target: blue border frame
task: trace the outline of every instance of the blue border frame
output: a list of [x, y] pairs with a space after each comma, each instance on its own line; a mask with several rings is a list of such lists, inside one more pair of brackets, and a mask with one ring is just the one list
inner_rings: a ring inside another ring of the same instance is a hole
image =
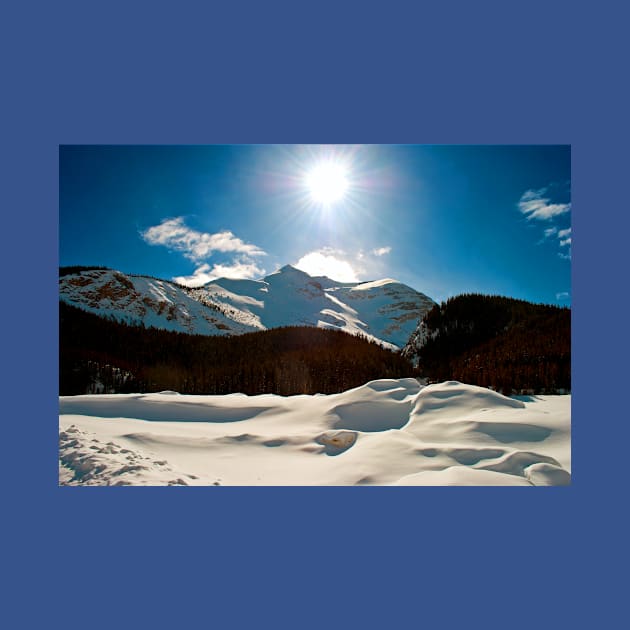
[[[1, 46], [9, 63], [3, 85], [6, 134], [3, 148], [4, 270], [8, 277], [3, 309], [5, 393], [5, 570], [11, 583], [7, 612], [22, 627], [89, 621], [91, 628], [132, 627], [305, 627], [326, 625], [368, 627], [509, 625], [513, 628], [613, 621], [621, 583], [607, 580], [613, 554], [627, 548], [624, 494], [616, 496], [628, 430], [623, 407], [626, 312], [614, 299], [626, 290], [614, 272], [626, 267], [621, 256], [627, 217], [622, 211], [627, 167], [627, 119], [621, 85], [627, 38], [615, 2], [581, 9], [573, 3], [448, 2], [429, 5], [413, 2], [223, 3], [147, 1], [98, 3], [63, 1], [14, 3], [3, 10]], [[573, 486], [532, 490], [466, 488], [90, 489], [57, 488], [57, 243], [58, 145], [66, 143], [267, 143], [271, 142], [573, 144]]]

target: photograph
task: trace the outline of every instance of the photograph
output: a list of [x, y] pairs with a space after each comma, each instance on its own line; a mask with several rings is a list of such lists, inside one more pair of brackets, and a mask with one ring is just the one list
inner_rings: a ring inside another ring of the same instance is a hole
[[626, 616], [623, 580], [628, 534], [626, 475], [626, 222], [628, 21], [622, 3], [391, 2], [99, 2], [5, 2], [0, 9], [4, 52], [2, 167], [4, 281], [4, 494], [5, 627], [18, 630], [87, 623], [91, 630], [133, 629], [306, 630], [324, 625], [361, 630], [419, 628], [616, 628]]
[[337, 144], [104, 145], [62, 144], [59, 150], [59, 486], [566, 486], [571, 484], [571, 145]]

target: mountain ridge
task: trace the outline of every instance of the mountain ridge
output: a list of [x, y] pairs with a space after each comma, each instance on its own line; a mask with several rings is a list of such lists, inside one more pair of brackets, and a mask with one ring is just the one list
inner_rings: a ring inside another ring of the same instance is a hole
[[350, 334], [363, 336], [393, 350], [398, 350], [407, 342], [417, 323], [435, 304], [431, 298], [402, 283], [389, 278], [367, 282], [340, 282], [324, 276], [313, 276], [290, 265], [286, 265], [258, 280], [217, 278], [199, 287], [190, 288], [169, 280], [138, 274], [126, 274], [121, 271], [99, 267], [60, 267], [59, 290], [60, 300], [89, 312], [127, 323], [193, 334], [233, 335], [291, 325], [301, 325], [342, 330]]

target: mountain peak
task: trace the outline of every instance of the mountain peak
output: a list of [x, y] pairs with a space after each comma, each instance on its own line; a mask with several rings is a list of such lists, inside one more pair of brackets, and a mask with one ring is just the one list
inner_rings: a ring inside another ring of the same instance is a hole
[[420, 319], [434, 304], [432, 300], [411, 288], [388, 279], [360, 283], [335, 281], [325, 276], [313, 276], [291, 265], [285, 265], [261, 280], [218, 278], [198, 289], [186, 289], [175, 284], [152, 277], [119, 274], [112, 271], [86, 272], [61, 276], [59, 291], [62, 300], [100, 315], [111, 316], [128, 323], [142, 323], [146, 326], [196, 334], [239, 334], [283, 326], [310, 326], [340, 329], [347, 333], [364, 335], [392, 349], [400, 348], [406, 344]]
[[291, 274], [301, 276], [306, 276], [310, 277], [309, 274], [289, 264], [286, 264], [269, 275], [284, 274]]
[[287, 272], [293, 272], [306, 273], [289, 264], [286, 264], [277, 271], [282, 272], [284, 273]]

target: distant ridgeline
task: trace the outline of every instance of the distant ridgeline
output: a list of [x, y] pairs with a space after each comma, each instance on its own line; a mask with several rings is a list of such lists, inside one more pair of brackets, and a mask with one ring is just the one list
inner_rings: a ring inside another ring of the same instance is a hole
[[189, 394], [223, 394], [240, 392], [246, 394], [274, 393], [284, 395], [341, 392], [374, 379], [409, 377], [413, 371], [410, 361], [402, 356], [366, 339], [335, 330], [307, 327], [284, 327], [230, 337], [187, 334], [129, 325], [92, 314], [60, 301], [60, 395], [72, 395], [90, 393], [124, 393], [172, 390]]
[[492, 388], [505, 394], [518, 393], [557, 393], [571, 390], [571, 344], [570, 309], [532, 303], [504, 297], [473, 294], [466, 294], [449, 299], [427, 313], [402, 351], [402, 355], [412, 360], [421, 374], [433, 381], [454, 380]]
[[76, 274], [80, 273], [84, 271], [99, 270], [104, 270], [102, 271], [110, 270], [110, 268], [103, 266], [71, 266], [59, 267], [59, 277], [63, 277], [67, 275]]

